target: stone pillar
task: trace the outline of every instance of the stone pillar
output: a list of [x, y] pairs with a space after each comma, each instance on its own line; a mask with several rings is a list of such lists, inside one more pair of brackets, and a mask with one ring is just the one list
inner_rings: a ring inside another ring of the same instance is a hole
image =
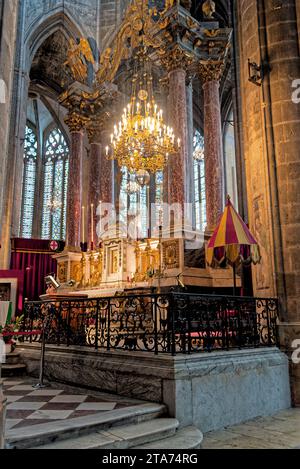
[[[263, 49], [262, 57], [263, 63], [270, 63], [270, 72], [263, 81], [263, 100], [267, 106], [264, 111], [267, 125], [267, 137], [271, 198], [271, 209], [274, 243], [275, 275], [277, 290], [281, 306], [281, 318], [284, 323], [281, 328], [282, 344], [291, 358], [291, 354], [296, 348], [294, 341], [300, 340], [300, 287], [299, 283], [300, 269], [299, 255], [300, 243], [300, 157], [299, 152], [300, 136], [300, 105], [298, 101], [293, 99], [292, 90], [293, 82], [300, 78], [300, 64], [296, 6], [299, 0], [290, 0], [283, 3], [273, 16], [274, 6], [274, 1], [264, 0], [264, 10], [261, 4], [258, 12], [261, 29], [260, 43]], [[300, 366], [291, 359], [291, 374], [292, 396], [295, 405], [300, 406]], [[268, 130], [273, 125], [272, 133]]]
[[[243, 116], [244, 138], [244, 146], [243, 150], [246, 164], [246, 176], [250, 227], [254, 232], [260, 246], [262, 258], [261, 264], [253, 268], [254, 294], [258, 296], [275, 296], [279, 298], [281, 313], [280, 337], [282, 346], [290, 358], [291, 380], [293, 403], [300, 406], [300, 367], [292, 359], [292, 353], [297, 345], [295, 341], [300, 339], [300, 288], [299, 284], [300, 266], [299, 258], [300, 238], [300, 159], [299, 155], [300, 131], [300, 105], [298, 101], [299, 93], [293, 86], [293, 82], [300, 78], [300, 64], [297, 19], [299, 15], [298, 0], [283, 2], [275, 10], [273, 1], [240, 0], [235, 5], [238, 21], [238, 43], [241, 66], [239, 71], [241, 83], [241, 109]], [[265, 71], [261, 86], [257, 86], [249, 81], [248, 59], [258, 65], [262, 65]]]
[[168, 115], [170, 118], [170, 123], [173, 127], [176, 138], [180, 138], [181, 144], [179, 152], [175, 155], [170, 156], [169, 163], [168, 186], [169, 204], [180, 204], [183, 208], [186, 201], [187, 191], [186, 186], [188, 151], [187, 109], [186, 92], [186, 73], [184, 69], [176, 68], [169, 71], [169, 110]]
[[79, 117], [72, 114], [67, 117], [66, 122], [69, 127], [71, 135], [71, 144], [69, 164], [68, 194], [67, 197], [67, 210], [66, 245], [66, 250], [71, 251], [80, 251], [80, 242], [85, 240], [81, 240], [81, 223], [85, 223], [81, 218], [82, 196], [82, 163], [83, 153], [84, 135], [83, 124]]
[[223, 210], [224, 198], [223, 156], [222, 132], [221, 125], [221, 112], [219, 90], [220, 67], [210, 67], [204, 65], [200, 67], [200, 77], [203, 82], [204, 104], [204, 135], [205, 157], [206, 204], [207, 216], [207, 232], [210, 233], [216, 228], [218, 220]]

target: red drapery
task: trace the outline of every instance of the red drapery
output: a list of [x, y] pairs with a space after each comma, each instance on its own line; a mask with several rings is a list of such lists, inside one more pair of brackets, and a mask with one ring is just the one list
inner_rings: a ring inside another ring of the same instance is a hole
[[[47, 240], [21, 239], [12, 239], [11, 269], [20, 270], [24, 272], [24, 288], [23, 297], [32, 300], [39, 300], [39, 296], [45, 292], [45, 276], [51, 273], [56, 273], [57, 263], [52, 257], [53, 253], [62, 251], [65, 243], [60, 242], [54, 243]], [[58, 249], [52, 249], [56, 247]]]

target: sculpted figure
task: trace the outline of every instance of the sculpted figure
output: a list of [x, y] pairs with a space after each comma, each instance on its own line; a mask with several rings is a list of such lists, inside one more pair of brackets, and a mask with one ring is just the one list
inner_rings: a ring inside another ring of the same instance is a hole
[[202, 9], [204, 16], [205, 19], [212, 19], [214, 14], [216, 10], [215, 2], [212, 0], [207, 0], [203, 3], [202, 8]]
[[64, 65], [68, 65], [71, 70], [73, 77], [76, 81], [85, 82], [87, 77], [87, 71], [88, 69], [87, 62], [90, 62], [94, 64], [94, 60], [92, 52], [89, 44], [87, 39], [81, 38], [79, 45], [72, 37], [70, 40], [69, 47], [67, 54], [67, 60]]

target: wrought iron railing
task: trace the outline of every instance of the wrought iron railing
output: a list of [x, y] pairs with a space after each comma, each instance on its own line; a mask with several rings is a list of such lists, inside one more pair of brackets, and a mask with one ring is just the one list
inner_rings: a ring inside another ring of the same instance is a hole
[[22, 331], [35, 333], [24, 336], [24, 341], [36, 342], [41, 340], [42, 331], [44, 331], [46, 343], [67, 346], [73, 345], [94, 347], [96, 349], [119, 349], [133, 351], [142, 351], [158, 353], [170, 353], [174, 355], [178, 353], [191, 353], [278, 345], [277, 321], [278, 317], [278, 303], [276, 299], [215, 296], [179, 293], [121, 296], [93, 299], [77, 299], [43, 302], [26, 302]]

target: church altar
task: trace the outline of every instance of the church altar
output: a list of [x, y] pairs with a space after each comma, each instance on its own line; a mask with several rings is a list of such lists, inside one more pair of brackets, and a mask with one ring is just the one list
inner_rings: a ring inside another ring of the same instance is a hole
[[[65, 251], [52, 255], [57, 262], [57, 279], [60, 284], [59, 292], [84, 294], [91, 298], [113, 296], [117, 293], [132, 292], [137, 290], [141, 292], [151, 289], [157, 292], [169, 290], [176, 287], [197, 289], [200, 293], [201, 288], [212, 292], [218, 289], [228, 289], [233, 287], [232, 272], [230, 268], [216, 269], [207, 266], [205, 260], [205, 242], [196, 240], [195, 245], [197, 249], [188, 249], [189, 243], [184, 237], [166, 237], [160, 230], [158, 238], [132, 239], [124, 236], [120, 230], [105, 233], [97, 248], [86, 252]], [[241, 287], [241, 280], [238, 276], [237, 287]]]

